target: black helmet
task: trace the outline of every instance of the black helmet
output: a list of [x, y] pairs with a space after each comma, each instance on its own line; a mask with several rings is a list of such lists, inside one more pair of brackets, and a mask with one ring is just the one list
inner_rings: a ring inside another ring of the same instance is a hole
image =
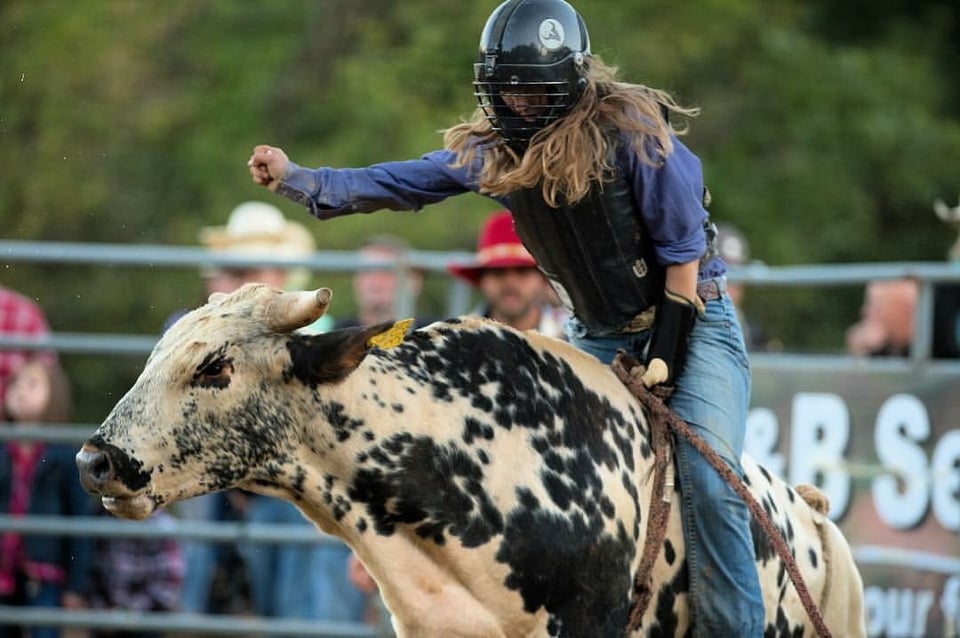
[[[580, 96], [585, 86], [585, 60], [590, 54], [589, 37], [581, 15], [564, 0], [508, 0], [500, 5], [488, 18], [480, 40], [479, 62], [474, 65], [474, 80], [475, 94], [493, 129], [512, 145], [524, 147], [532, 136], [568, 111]], [[531, 106], [526, 116], [519, 115], [504, 102], [503, 95], [512, 93], [543, 98], [543, 105]]]

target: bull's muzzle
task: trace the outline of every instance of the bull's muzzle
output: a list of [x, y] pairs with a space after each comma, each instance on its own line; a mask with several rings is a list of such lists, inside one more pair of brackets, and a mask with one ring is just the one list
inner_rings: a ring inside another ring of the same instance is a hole
[[150, 474], [144, 471], [141, 464], [115, 446], [107, 444], [95, 436], [84, 444], [76, 456], [80, 482], [87, 491], [100, 496], [104, 507], [113, 514], [125, 518], [143, 519], [156, 509], [156, 501], [146, 491], [150, 481]]

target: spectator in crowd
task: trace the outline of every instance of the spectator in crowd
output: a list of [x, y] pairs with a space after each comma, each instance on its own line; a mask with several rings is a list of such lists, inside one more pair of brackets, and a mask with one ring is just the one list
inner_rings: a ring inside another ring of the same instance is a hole
[[[304, 225], [286, 219], [280, 210], [272, 205], [257, 201], [249, 201], [235, 207], [229, 217], [226, 225], [205, 227], [200, 230], [199, 237], [200, 243], [214, 254], [250, 259], [262, 257], [271, 258], [305, 258], [315, 251], [315, 240]], [[304, 288], [309, 285], [310, 275], [309, 269], [301, 267], [285, 268], [272, 266], [218, 266], [205, 268], [201, 271], [205, 287], [205, 299], [214, 292], [232, 292], [246, 283], [258, 282], [289, 290]], [[164, 330], [188, 310], [180, 309], [172, 314], [165, 323]], [[328, 323], [309, 327], [311, 331], [321, 331]]]
[[[72, 609], [84, 607], [89, 590], [91, 542], [79, 536], [25, 536], [9, 532], [0, 535], [0, 604], [19, 606], [62, 607]], [[21, 440], [5, 443], [0, 454], [0, 512], [14, 516], [89, 516], [93, 510], [93, 502], [77, 480], [74, 445], [44, 443], [35, 441]], [[16, 427], [20, 424], [68, 423], [72, 406], [68, 380], [58, 362], [32, 357], [21, 363], [9, 377], [2, 405], [6, 427]], [[34, 627], [27, 635], [18, 627], [0, 627], [0, 638], [11, 638], [28, 635], [34, 638], [56, 638], [60, 636], [59, 627]]]
[[[400, 283], [397, 269], [391, 265], [380, 268], [362, 269], [356, 272], [352, 279], [353, 289], [357, 310], [356, 316], [336, 322], [338, 328], [369, 325], [400, 318]], [[371, 262], [378, 261], [397, 260], [410, 250], [410, 244], [403, 239], [389, 234], [380, 234], [368, 238], [358, 250], [361, 260]], [[402, 277], [405, 281], [405, 291], [412, 310], [423, 288], [423, 273], [415, 268], [407, 268], [402, 271]], [[428, 320], [417, 320], [416, 325], [424, 325]]]
[[918, 283], [912, 277], [892, 280], [880, 280], [869, 282], [866, 287], [864, 300], [861, 310], [861, 319], [847, 329], [845, 337], [847, 353], [859, 356], [909, 356], [914, 332], [914, 318], [919, 291]]
[[[746, 315], [744, 307], [745, 286], [741, 283], [728, 281], [727, 287], [728, 293], [735, 306], [742, 329], [745, 343], [749, 351], [763, 351], [771, 349], [768, 337], [760, 324]], [[736, 227], [730, 224], [718, 223], [717, 228], [717, 236], [716, 240], [717, 250], [721, 258], [730, 266], [736, 268], [744, 266], [749, 262], [749, 244], [744, 234]]]
[[562, 338], [566, 312], [549, 301], [555, 298], [546, 279], [537, 267], [537, 263], [524, 246], [515, 232], [512, 214], [507, 210], [500, 210], [491, 214], [482, 226], [477, 245], [477, 252], [473, 262], [466, 264], [450, 264], [447, 269], [454, 275], [478, 287], [484, 300], [471, 313], [490, 318], [520, 330], [535, 329], [551, 337]]
[[[94, 542], [92, 585], [89, 606], [99, 609], [139, 612], [173, 612], [179, 608], [184, 565], [179, 543], [172, 537], [103, 537]], [[91, 632], [91, 638], [161, 638], [164, 634], [158, 631], [97, 629]], [[174, 519], [166, 510], [161, 509], [154, 512], [146, 521], [147, 525], [169, 530]], [[102, 509], [101, 516], [111, 516]]]
[[[0, 286], [0, 335], [14, 337], [39, 338], [48, 336], [50, 331], [47, 320], [39, 305], [28, 298], [8, 288]], [[2, 404], [5, 388], [10, 375], [32, 355], [26, 350], [9, 349], [0, 351], [0, 404]], [[50, 352], [37, 355], [52, 362], [56, 356]]]
[[[279, 209], [272, 205], [257, 200], [239, 204], [231, 213], [226, 226], [204, 227], [200, 232], [200, 242], [213, 252], [247, 258], [265, 257], [274, 258], [305, 258], [315, 251], [315, 240], [306, 227], [299, 223], [287, 220]], [[234, 267], [217, 267], [205, 272], [208, 292], [232, 292], [244, 284], [251, 282], [265, 283], [283, 289], [298, 289], [307, 285], [310, 277], [310, 271], [304, 267], [280, 268], [273, 266], [238, 266]]]

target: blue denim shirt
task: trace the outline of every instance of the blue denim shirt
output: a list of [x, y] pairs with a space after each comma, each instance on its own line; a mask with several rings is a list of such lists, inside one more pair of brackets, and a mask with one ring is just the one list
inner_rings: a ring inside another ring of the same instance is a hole
[[[469, 167], [454, 167], [455, 153], [448, 150], [436, 150], [413, 160], [378, 163], [365, 168], [340, 169], [325, 167], [310, 169], [291, 163], [276, 192], [305, 206], [319, 220], [354, 213], [368, 213], [382, 209], [401, 210], [420, 210], [425, 206], [465, 192], [479, 192], [475, 176], [482, 160], [482, 153], [478, 153], [477, 165]], [[706, 241], [703, 227], [707, 214], [702, 204], [703, 180], [700, 160], [675, 137], [674, 150], [658, 167], [643, 163], [630, 144], [621, 145], [617, 158], [618, 167], [631, 183], [637, 208], [654, 243], [658, 260], [664, 265], [688, 263], [701, 258], [705, 254]], [[726, 270], [725, 264], [717, 257], [703, 265], [700, 279], [722, 276]], [[505, 207], [508, 203], [506, 198], [493, 198]]]

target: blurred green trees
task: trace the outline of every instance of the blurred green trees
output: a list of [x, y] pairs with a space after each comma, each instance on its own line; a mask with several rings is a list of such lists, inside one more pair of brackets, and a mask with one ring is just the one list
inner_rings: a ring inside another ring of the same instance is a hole
[[[248, 181], [245, 162], [254, 143], [280, 144], [298, 164], [348, 166], [416, 156], [441, 144], [438, 131], [474, 109], [470, 83], [480, 28], [497, 2], [452, 0], [307, 0], [260, 3], [225, 0], [178, 0], [156, 3], [128, 0], [9, 0], [0, 6], [0, 167], [0, 226], [3, 238], [136, 243], [194, 244], [200, 226], [223, 223], [234, 204], [264, 197], [295, 218], [306, 214]], [[750, 238], [752, 257], [774, 265], [881, 260], [941, 260], [954, 239], [933, 216], [930, 202], [939, 197], [954, 203], [960, 188], [960, 88], [955, 71], [960, 53], [960, 9], [953, 2], [748, 0], [691, 0], [687, 2], [582, 0], [578, 7], [589, 25], [594, 52], [621, 67], [625, 78], [670, 90], [683, 102], [703, 108], [685, 141], [700, 155], [714, 199], [713, 216], [740, 226]], [[155, 332], [170, 311], [200, 301], [196, 272], [4, 264], [2, 282], [41, 300], [56, 330]], [[394, 232], [422, 249], [472, 249], [477, 228], [494, 203], [472, 195], [444, 202], [417, 216], [390, 212], [311, 224], [321, 248], [350, 249], [371, 233]], [[817, 293], [757, 291], [748, 298], [748, 310], [799, 347], [837, 347], [859, 304], [859, 290], [829, 304]], [[85, 370], [86, 394], [117, 392], [127, 380], [109, 381]], [[350, 314], [349, 294], [339, 295], [334, 314]]]

